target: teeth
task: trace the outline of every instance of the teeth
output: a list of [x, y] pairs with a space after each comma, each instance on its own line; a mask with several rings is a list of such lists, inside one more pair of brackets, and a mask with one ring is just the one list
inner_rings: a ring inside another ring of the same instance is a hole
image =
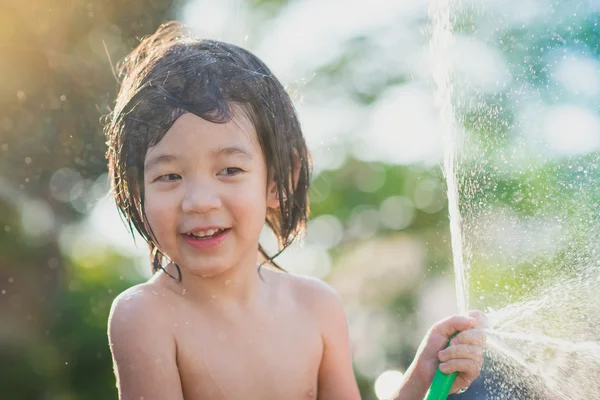
[[189, 236], [200, 237], [198, 238], [208, 237], [213, 235], [217, 233], [219, 233], [223, 231], [223, 229], [210, 229], [206, 231], [202, 231], [192, 232], [188, 233]]

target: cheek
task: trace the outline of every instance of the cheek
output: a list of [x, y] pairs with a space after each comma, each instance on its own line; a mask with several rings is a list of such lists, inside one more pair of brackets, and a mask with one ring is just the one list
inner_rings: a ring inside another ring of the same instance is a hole
[[235, 199], [236, 207], [239, 213], [242, 213], [247, 216], [256, 216], [256, 218], [261, 218], [261, 215], [264, 216], [266, 212], [266, 198], [264, 193], [255, 190], [235, 195]]
[[253, 231], [260, 232], [266, 216], [266, 188], [263, 187], [261, 182], [257, 179], [251, 187], [247, 187], [232, 194], [232, 199], [234, 202], [238, 221], [243, 221], [245, 225], [251, 226]]
[[172, 209], [172, 202], [168, 201], [165, 195], [163, 195], [156, 193], [148, 193], [145, 202], [146, 225], [149, 225], [159, 241], [162, 242], [161, 237], [162, 233], [172, 228], [172, 226], [175, 222], [175, 216]]

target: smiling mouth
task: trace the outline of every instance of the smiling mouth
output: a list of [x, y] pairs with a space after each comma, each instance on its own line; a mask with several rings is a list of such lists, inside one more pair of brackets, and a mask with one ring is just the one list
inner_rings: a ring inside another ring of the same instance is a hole
[[214, 230], [210, 230], [206, 232], [202, 232], [198, 234], [195, 234], [191, 232], [184, 235], [197, 240], [205, 240], [209, 239], [214, 238], [229, 230], [231, 228], [219, 228], [221, 229]]

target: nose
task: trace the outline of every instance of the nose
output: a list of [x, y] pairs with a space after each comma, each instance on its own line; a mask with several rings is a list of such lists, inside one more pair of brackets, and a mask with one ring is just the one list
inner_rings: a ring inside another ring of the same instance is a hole
[[194, 213], [203, 214], [221, 207], [222, 203], [220, 194], [214, 184], [205, 181], [201, 182], [197, 180], [188, 182], [185, 189], [186, 191], [181, 205], [183, 213]]

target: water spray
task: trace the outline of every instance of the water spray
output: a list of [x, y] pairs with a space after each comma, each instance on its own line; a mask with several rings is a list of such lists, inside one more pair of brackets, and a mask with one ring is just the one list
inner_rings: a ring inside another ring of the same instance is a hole
[[[437, 88], [435, 100], [440, 109], [440, 117], [443, 129], [442, 135], [444, 143], [444, 162], [443, 169], [448, 189], [448, 205], [456, 294], [459, 313], [466, 314], [469, 301], [466, 282], [466, 271], [463, 250], [460, 211], [458, 205], [458, 185], [456, 177], [455, 165], [458, 151], [456, 125], [452, 103], [452, 87], [450, 81], [452, 66], [450, 62], [449, 50], [453, 41], [450, 14], [451, 0], [433, 0], [430, 4], [429, 11], [432, 33], [430, 47], [433, 62], [432, 69], [433, 79]], [[445, 375], [438, 366], [425, 398], [427, 400], [445, 400], [448, 396], [456, 378], [456, 372]], [[455, 333], [450, 338], [446, 347], [450, 346], [450, 340], [459, 333]]]
[[[449, 51], [453, 39], [451, 26], [450, 11], [451, 0], [433, 0], [430, 4], [429, 10], [432, 32], [430, 47], [433, 63], [432, 67], [433, 80], [437, 87], [436, 96], [436, 102], [440, 109], [440, 116], [443, 128], [444, 152], [444, 160], [443, 171], [446, 179], [448, 192], [448, 203], [453, 259], [455, 274], [455, 286], [459, 313], [466, 314], [468, 303], [468, 293], [466, 289], [466, 275], [463, 251], [460, 215], [458, 204], [458, 185], [456, 179], [455, 165], [457, 150], [456, 125], [452, 103], [452, 93], [450, 81], [451, 69]], [[438, 367], [426, 396], [425, 400], [445, 400], [449, 394], [455, 380], [457, 373], [445, 374]], [[449, 338], [446, 348], [450, 345], [450, 341], [456, 334]]]

